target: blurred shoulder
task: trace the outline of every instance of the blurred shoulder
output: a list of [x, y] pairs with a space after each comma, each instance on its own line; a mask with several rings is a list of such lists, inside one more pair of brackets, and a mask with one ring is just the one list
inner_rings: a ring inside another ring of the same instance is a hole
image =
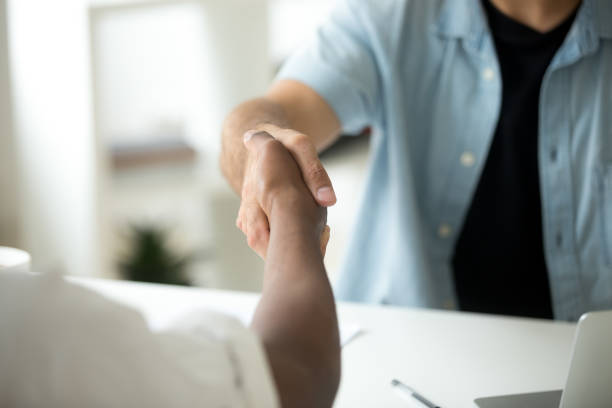
[[408, 48], [421, 47], [424, 42], [424, 38], [434, 31], [433, 28], [439, 19], [440, 13], [446, 1], [460, 1], [458, 0], [339, 0], [345, 13], [350, 13], [352, 21], [357, 23], [365, 33], [367, 40], [375, 50], [382, 50], [385, 55], [389, 56], [403, 53]]
[[362, 17], [383, 24], [400, 20], [414, 20], [414, 22], [420, 21], [437, 16], [445, 0], [342, 0], [348, 8]]

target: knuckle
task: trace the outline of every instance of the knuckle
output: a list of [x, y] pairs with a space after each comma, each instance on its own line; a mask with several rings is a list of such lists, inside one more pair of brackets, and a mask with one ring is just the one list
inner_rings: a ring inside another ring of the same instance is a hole
[[240, 229], [244, 229], [242, 228], [245, 223], [244, 222], [244, 211], [242, 210], [240, 210], [236, 218], [236, 224]]
[[247, 238], [248, 243], [251, 248], [256, 249], [260, 247], [261, 245], [265, 243], [265, 240], [266, 234], [263, 228], [259, 227], [255, 227], [253, 230], [249, 230], [249, 234]]
[[255, 235], [251, 234], [250, 233], [247, 237], [247, 242], [249, 247], [253, 249], [257, 248], [258, 242], [256, 238]]
[[309, 147], [310, 143], [310, 142], [309, 138], [305, 135], [301, 133], [297, 133], [289, 137], [289, 144], [294, 147], [300, 149], [302, 149], [306, 147]]
[[257, 206], [256, 192], [255, 189], [249, 189], [248, 193], [246, 193], [243, 197], [240, 205], [239, 216], [243, 218], [247, 217], [249, 213], [253, 211], [253, 208]]
[[264, 229], [267, 227], [267, 223], [265, 214], [263, 213], [258, 203], [253, 209], [253, 211], [251, 215], [251, 226], [255, 231], [259, 231]]
[[243, 210], [242, 210], [245, 215], [246, 216], [252, 209], [255, 204], [256, 206], [255, 192], [252, 190], [250, 190], [246, 197], [243, 198], [242, 203]]

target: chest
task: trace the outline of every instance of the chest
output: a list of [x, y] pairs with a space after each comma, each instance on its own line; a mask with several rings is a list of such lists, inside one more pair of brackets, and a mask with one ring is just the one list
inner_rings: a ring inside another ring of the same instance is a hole
[[[408, 157], [420, 206], [427, 229], [436, 240], [441, 230], [446, 237], [445, 253], [452, 247], [453, 236], [460, 228], [489, 153], [493, 136], [502, 113], [503, 87], [501, 71], [492, 43], [483, 45], [480, 53], [471, 52], [461, 41], [437, 42], [427, 57], [418, 61], [406, 60], [399, 64], [395, 85], [386, 88], [388, 93], [401, 93], [392, 99], [402, 110], [387, 119], [401, 135], [395, 145], [391, 142], [390, 153]], [[609, 253], [612, 246], [612, 47], [603, 41], [598, 51], [555, 69], [548, 69], [542, 81], [536, 115], [537, 124], [537, 173], [542, 189], [544, 228], [551, 224], [551, 231], [544, 231], [549, 242], [562, 241], [558, 250], [569, 252], [579, 247], [595, 247], [594, 240], [606, 241]], [[565, 223], [563, 240], [556, 240], [552, 224]]]

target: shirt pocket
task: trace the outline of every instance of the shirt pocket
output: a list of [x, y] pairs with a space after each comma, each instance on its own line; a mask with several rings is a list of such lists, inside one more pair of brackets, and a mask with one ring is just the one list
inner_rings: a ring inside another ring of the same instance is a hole
[[606, 265], [612, 266], [612, 163], [607, 163], [600, 167], [597, 172], [598, 182], [600, 215], [602, 239], [602, 244]]

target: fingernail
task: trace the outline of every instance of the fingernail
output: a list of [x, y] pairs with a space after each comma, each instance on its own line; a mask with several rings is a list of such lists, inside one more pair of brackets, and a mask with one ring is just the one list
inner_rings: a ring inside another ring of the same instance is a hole
[[245, 131], [243, 138], [243, 139], [245, 143], [249, 141], [253, 136], [253, 135], [257, 133], [257, 131], [255, 130], [250, 130], [246, 132]]
[[331, 204], [335, 203], [336, 201], [336, 197], [334, 192], [332, 188], [327, 186], [326, 186], [317, 190], [317, 200], [322, 203]]

